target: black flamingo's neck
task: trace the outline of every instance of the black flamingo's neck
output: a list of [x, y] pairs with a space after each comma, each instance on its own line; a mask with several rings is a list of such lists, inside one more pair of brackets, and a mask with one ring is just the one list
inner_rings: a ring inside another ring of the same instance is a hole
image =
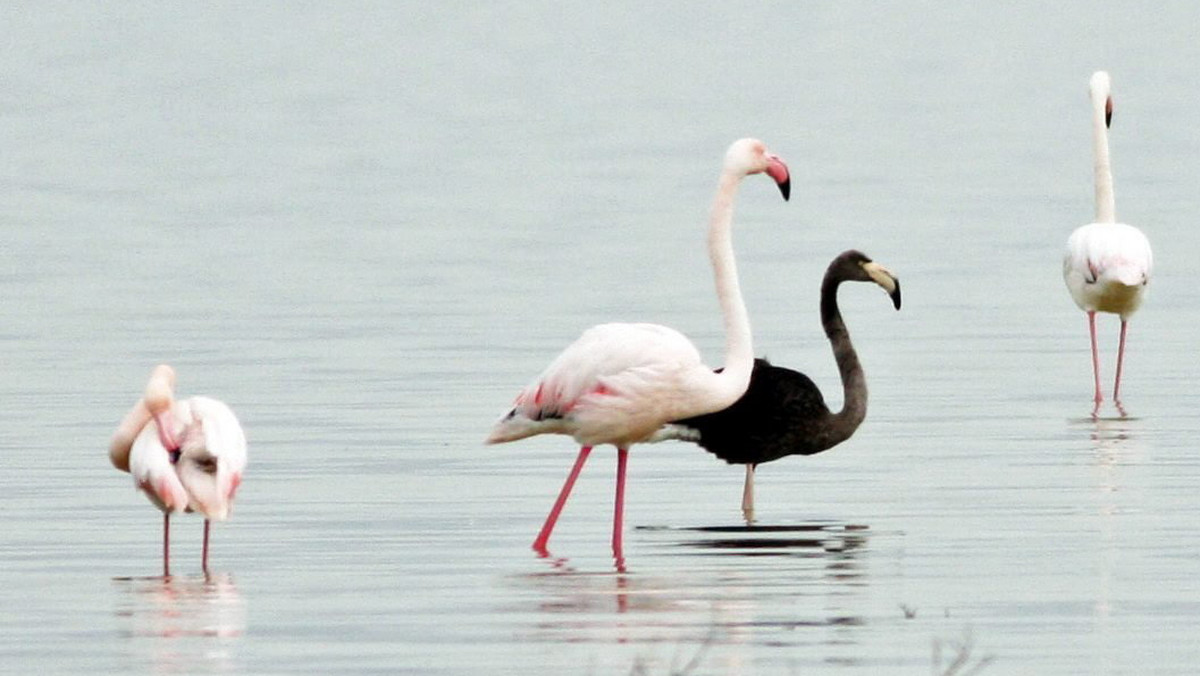
[[833, 424], [829, 431], [837, 443], [850, 437], [865, 418], [868, 394], [864, 373], [839, 310], [837, 299], [838, 289], [844, 278], [840, 273], [842, 266], [834, 265], [829, 268], [822, 283], [820, 308], [823, 328], [830, 341], [843, 385], [844, 401], [842, 410], [832, 415]]

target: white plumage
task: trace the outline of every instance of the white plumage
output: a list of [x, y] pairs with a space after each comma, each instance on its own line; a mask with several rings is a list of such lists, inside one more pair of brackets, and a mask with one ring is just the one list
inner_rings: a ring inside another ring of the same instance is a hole
[[172, 403], [169, 418], [173, 435], [180, 440], [177, 461], [171, 462], [172, 453], [165, 448], [154, 423], [146, 424], [134, 441], [129, 457], [130, 471], [136, 484], [159, 509], [173, 513], [192, 511], [202, 514], [208, 520], [223, 521], [228, 518], [237, 486], [245, 469], [247, 457], [244, 433], [233, 412], [222, 402], [207, 397], [198, 396]]
[[1119, 315], [1126, 320], [1139, 308], [1152, 272], [1152, 251], [1148, 240], [1142, 232], [1135, 227], [1120, 223], [1093, 223], [1076, 229], [1069, 238], [1063, 266], [1064, 278], [1075, 302], [1084, 312], [1105, 312]]
[[590, 328], [556, 358], [541, 375], [519, 393], [512, 409], [495, 427], [487, 442], [497, 443], [545, 433], [568, 434], [583, 446], [610, 443], [623, 447], [647, 440], [665, 421], [685, 417], [682, 412], [695, 407], [695, 401], [713, 390], [714, 371], [702, 363], [698, 350], [684, 335], [668, 327], [652, 324], [607, 323]]

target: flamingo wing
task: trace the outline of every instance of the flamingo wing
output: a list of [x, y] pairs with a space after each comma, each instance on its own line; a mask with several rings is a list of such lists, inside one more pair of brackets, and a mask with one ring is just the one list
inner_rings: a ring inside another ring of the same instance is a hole
[[128, 456], [129, 470], [137, 487], [141, 489], [154, 504], [166, 512], [182, 512], [189, 506], [189, 497], [175, 470], [170, 453], [163, 445], [154, 423], [145, 424], [134, 440]]
[[243, 473], [247, 463], [247, 444], [244, 431], [232, 410], [223, 402], [207, 397], [197, 396], [189, 399], [193, 416], [201, 421], [208, 452], [219, 459], [231, 473]]
[[555, 358], [542, 374], [517, 395], [513, 407], [494, 427], [487, 441], [494, 444], [543, 433], [568, 433], [584, 443], [593, 438], [638, 440], [644, 431], [648, 434], [670, 417], [665, 417], [646, 431], [641, 420], [658, 415], [661, 408], [674, 406], [681, 395], [681, 387], [691, 373], [709, 373], [692, 342], [675, 329], [655, 324], [609, 323], [590, 328]]
[[247, 461], [246, 442], [242, 427], [229, 407], [219, 400], [197, 396], [180, 403], [180, 408], [186, 410], [190, 422], [183, 440], [180, 457], [174, 468], [190, 498], [191, 507], [209, 519], [220, 521], [227, 518]]

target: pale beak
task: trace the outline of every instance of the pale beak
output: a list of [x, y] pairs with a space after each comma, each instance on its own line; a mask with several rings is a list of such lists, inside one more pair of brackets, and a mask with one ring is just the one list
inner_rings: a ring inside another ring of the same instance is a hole
[[892, 300], [895, 309], [899, 310], [901, 306], [901, 295], [900, 284], [896, 276], [882, 266], [872, 261], [864, 264], [863, 267], [873, 281], [885, 290]]

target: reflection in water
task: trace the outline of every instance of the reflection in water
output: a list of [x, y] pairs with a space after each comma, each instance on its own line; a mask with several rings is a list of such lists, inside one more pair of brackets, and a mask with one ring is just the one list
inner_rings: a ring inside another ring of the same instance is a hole
[[867, 526], [824, 523], [766, 526], [760, 525], [699, 527], [679, 529], [707, 534], [718, 534], [722, 536], [682, 542], [678, 544], [701, 549], [728, 550], [742, 550], [733, 553], [749, 556], [770, 556], [821, 555], [830, 553], [852, 551], [865, 545]]
[[1097, 418], [1090, 421], [1090, 436], [1093, 446], [1101, 463], [1110, 465], [1116, 460], [1122, 446], [1132, 438], [1132, 428], [1140, 419], [1127, 417], [1118, 417], [1116, 418]]
[[765, 646], [824, 646], [825, 657], [853, 662], [859, 657], [856, 633], [867, 621], [860, 613], [868, 577], [863, 559], [871, 535], [867, 526], [826, 522], [795, 525], [669, 528], [638, 528], [639, 548], [662, 550], [649, 560], [669, 560], [662, 573], [636, 568], [631, 572], [585, 572], [565, 558], [545, 557], [549, 569], [520, 577], [517, 582], [534, 590], [532, 613], [532, 624], [517, 637], [523, 640], [572, 643], [668, 645], [678, 650], [688, 646], [719, 649], [705, 661], [711, 667], [717, 658], [734, 673], [755, 648]]
[[118, 594], [116, 613], [131, 655], [139, 668], [147, 668], [155, 673], [182, 673], [235, 671], [235, 649], [245, 631], [245, 605], [230, 574], [222, 573], [205, 576], [176, 576], [114, 579]]
[[1097, 594], [1094, 607], [1095, 632], [1102, 636], [1108, 633], [1112, 610], [1112, 584], [1118, 556], [1117, 519], [1119, 514], [1118, 495], [1121, 488], [1119, 473], [1120, 467], [1138, 455], [1138, 445], [1133, 430], [1139, 419], [1121, 416], [1113, 418], [1096, 418], [1087, 425], [1094, 455], [1096, 474], [1098, 531], [1100, 535], [1098, 546], [1098, 569]]

